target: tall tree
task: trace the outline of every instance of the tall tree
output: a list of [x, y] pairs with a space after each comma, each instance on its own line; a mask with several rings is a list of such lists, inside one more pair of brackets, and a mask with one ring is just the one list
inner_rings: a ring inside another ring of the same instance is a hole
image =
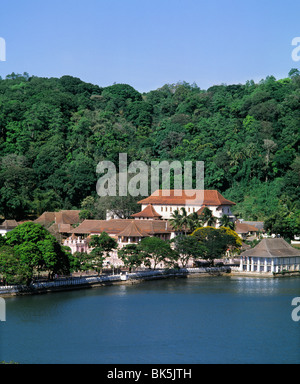
[[235, 228], [235, 223], [232, 221], [230, 219], [228, 215], [224, 214], [219, 220], [220, 225], [224, 227], [227, 227], [234, 230]]
[[213, 226], [216, 224], [217, 220], [217, 218], [213, 216], [213, 214], [211, 210], [207, 207], [205, 207], [200, 215], [200, 220], [204, 226], [205, 224], [208, 226]]
[[56, 274], [70, 274], [70, 260], [71, 256], [56, 240], [44, 227], [39, 224], [31, 222], [25, 222], [6, 234], [6, 244], [13, 247], [14, 253], [21, 264], [26, 270], [26, 281], [28, 285], [32, 281], [34, 273], [44, 271], [48, 272], [50, 277], [52, 277]]
[[118, 256], [123, 262], [126, 268], [128, 266], [130, 273], [132, 269], [135, 269], [139, 267], [144, 263], [146, 262], [144, 255], [140, 248], [137, 244], [128, 244], [118, 251]]
[[141, 240], [140, 244], [140, 248], [144, 255], [143, 255], [148, 265], [152, 265], [155, 270], [158, 264], [167, 260], [170, 262], [176, 260], [176, 252], [171, 248], [169, 243], [157, 237], [146, 237]]
[[172, 241], [174, 248], [178, 254], [178, 260], [183, 268], [186, 268], [189, 263], [203, 257], [207, 249], [200, 243], [196, 237], [190, 235], [186, 236], [180, 235], [175, 237]]
[[224, 257], [226, 253], [230, 246], [235, 246], [237, 245], [236, 241], [236, 237], [231, 234], [229, 234], [225, 231], [221, 229], [217, 229], [213, 227], [208, 226], [199, 228], [193, 232], [192, 236], [194, 236], [200, 243], [204, 247], [203, 258], [209, 260], [213, 266], [214, 259], [218, 259]]
[[93, 263], [94, 267], [98, 273], [98, 274], [102, 273], [103, 265], [103, 264], [105, 260], [109, 255], [109, 253], [116, 249], [117, 249], [118, 245], [116, 241], [116, 240], [109, 236], [106, 232], [103, 232], [99, 235], [93, 235], [89, 244], [91, 248], [93, 248], [91, 252], [90, 253], [93, 257]]

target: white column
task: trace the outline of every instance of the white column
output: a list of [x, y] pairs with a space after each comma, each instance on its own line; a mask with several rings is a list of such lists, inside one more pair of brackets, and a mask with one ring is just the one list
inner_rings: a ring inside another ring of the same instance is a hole
[[251, 261], [251, 272], [255, 271], [254, 270], [254, 259], [252, 256]]
[[257, 272], [260, 272], [260, 258], [259, 256], [257, 263]]
[[251, 271], [250, 270], [250, 261], [248, 255], [247, 257], [247, 272]]
[[243, 257], [240, 257], [240, 264], [239, 271], [242, 272], [243, 270]]
[[265, 257], [264, 266], [264, 272], [267, 272], [267, 260]]

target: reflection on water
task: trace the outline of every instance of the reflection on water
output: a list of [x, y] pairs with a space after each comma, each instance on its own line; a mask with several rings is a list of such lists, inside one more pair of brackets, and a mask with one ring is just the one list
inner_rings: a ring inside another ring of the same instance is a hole
[[280, 283], [278, 279], [274, 278], [247, 278], [237, 277], [233, 279], [238, 282], [237, 287], [237, 293], [241, 294], [245, 294], [245, 293], [249, 295], [253, 294], [266, 295], [280, 293], [277, 289], [280, 289]]
[[299, 323], [291, 321], [291, 301], [293, 297], [300, 296], [300, 278], [271, 279], [234, 277], [224, 276], [151, 281], [135, 285], [123, 285], [27, 297], [7, 299], [6, 322], [0, 322], [0, 360], [15, 361], [26, 363], [299, 363], [300, 340]]

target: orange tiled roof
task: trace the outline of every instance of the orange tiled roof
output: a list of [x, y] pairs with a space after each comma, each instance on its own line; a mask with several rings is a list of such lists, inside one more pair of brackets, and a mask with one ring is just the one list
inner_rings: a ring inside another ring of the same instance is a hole
[[205, 207], [206, 206], [203, 206], [198, 210], [197, 211], [196, 213], [200, 216], [203, 212]]
[[[139, 219], [141, 220], [129, 219], [112, 219], [110, 220], [85, 220], [77, 227], [71, 230], [70, 233], [81, 234], [95, 234], [103, 232], [106, 232], [110, 235], [114, 235], [119, 236], [125, 229], [129, 233], [137, 232], [150, 236], [156, 234], [171, 233], [173, 230], [168, 221], [162, 220], [147, 220]], [[135, 226], [128, 227], [132, 222]], [[138, 235], [133, 235], [133, 234], [129, 236], [140, 236]]]
[[79, 222], [80, 221], [79, 216], [80, 210], [62, 210], [58, 212], [44, 212], [41, 216], [37, 218], [34, 222], [42, 224], [51, 224], [49, 223], [54, 222], [57, 224], [75, 224]]
[[148, 233], [137, 227], [139, 226], [134, 222], [130, 222], [123, 231], [119, 232], [118, 235], [119, 236], [132, 237], [148, 237], [149, 235]]
[[59, 212], [57, 212], [55, 213], [55, 217], [56, 223], [61, 224], [75, 224], [79, 222], [80, 220], [79, 216], [80, 210], [63, 210]]
[[1, 228], [9, 229], [14, 228], [18, 226], [18, 222], [15, 220], [6, 220], [1, 224]]
[[201, 191], [191, 190], [157, 190], [152, 194], [148, 197], [138, 202], [138, 203], [143, 204], [174, 205], [181, 205], [196, 204], [209, 206], [230, 205], [235, 205], [235, 203], [229, 200], [224, 198], [217, 190], [205, 190]]
[[150, 204], [140, 212], [130, 215], [133, 217], [145, 217], [160, 218], [162, 217], [159, 213], [158, 214], [154, 208], [153, 208], [152, 204]]
[[55, 221], [55, 212], [45, 212], [35, 220], [33, 221], [36, 223], [44, 224], [46, 223], [50, 223]]
[[258, 232], [259, 232], [259, 229], [251, 225], [243, 223], [237, 222], [236, 223], [235, 232], [238, 233]]

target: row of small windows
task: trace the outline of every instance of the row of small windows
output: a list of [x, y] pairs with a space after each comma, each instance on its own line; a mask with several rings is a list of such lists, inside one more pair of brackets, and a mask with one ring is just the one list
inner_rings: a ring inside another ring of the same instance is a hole
[[[190, 208], [192, 207], [187, 207], [186, 209], [188, 213], [196, 212], [196, 209], [198, 210], [199, 208], [194, 208], [196, 207]], [[161, 206], [161, 212], [168, 212], [168, 208], [167, 206], [165, 207]], [[228, 208], [224, 208], [223, 207], [222, 212], [230, 214], [230, 209]], [[169, 208], [169, 212], [173, 212], [173, 208], [171, 205]], [[178, 212], [182, 207], [177, 207]]]
[[[186, 208], [187, 212], [194, 212], [197, 210], [193, 207], [194, 208], [188, 207]], [[161, 212], [163, 212], [165, 210], [166, 213], [168, 211], [168, 207], [161, 207]], [[173, 211], [173, 207], [169, 207], [169, 211], [171, 212]], [[182, 207], [177, 207], [178, 212], [181, 208], [184, 208]]]

